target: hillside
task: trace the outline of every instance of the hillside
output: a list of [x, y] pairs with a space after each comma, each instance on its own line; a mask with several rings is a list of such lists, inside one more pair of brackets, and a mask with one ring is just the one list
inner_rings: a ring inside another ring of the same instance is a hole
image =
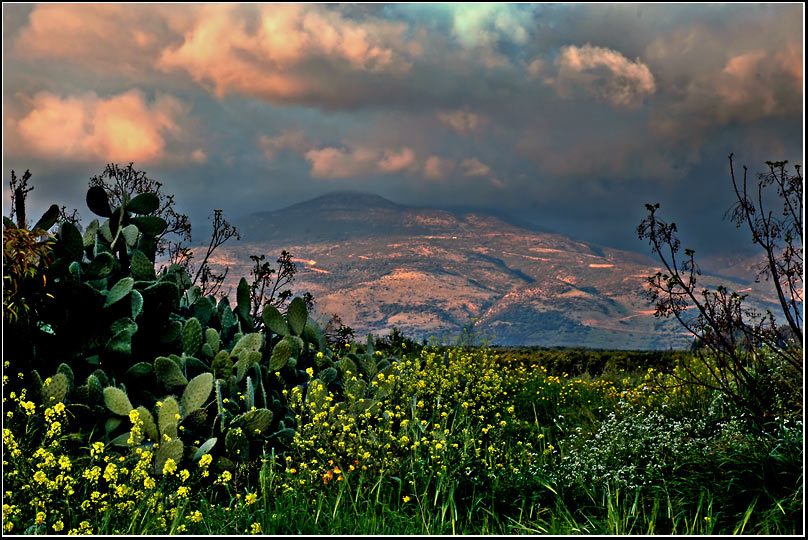
[[[336, 313], [359, 334], [388, 332], [393, 326], [419, 338], [456, 336], [473, 321], [475, 330], [501, 345], [575, 346], [622, 349], [683, 348], [691, 342], [675, 322], [656, 319], [644, 293], [646, 277], [658, 271], [654, 260], [646, 255], [599, 246], [560, 235], [523, 229], [491, 215], [405, 207], [374, 195], [339, 191], [279, 210], [249, 215], [238, 224], [243, 241], [221, 247], [214, 262], [217, 267], [228, 265], [234, 280], [228, 284], [234, 292], [238, 276], [249, 276], [250, 254], [265, 254], [272, 261], [284, 248], [292, 253], [298, 265], [295, 292], [311, 291], [322, 317]], [[767, 285], [753, 283], [754, 274], [744, 277], [735, 264], [731, 273], [714, 264], [722, 278], [704, 275], [701, 282], [709, 287], [722, 283], [733, 289], [745, 289], [763, 308], [775, 300], [764, 292]]]

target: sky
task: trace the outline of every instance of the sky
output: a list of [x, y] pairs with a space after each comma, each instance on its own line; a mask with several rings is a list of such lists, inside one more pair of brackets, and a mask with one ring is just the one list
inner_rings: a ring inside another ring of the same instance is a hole
[[749, 247], [749, 236], [721, 218], [732, 202], [728, 155], [734, 153], [736, 170], [747, 164], [752, 179], [772, 159], [804, 164], [804, 8], [802, 4], [241, 4], [3, 4], [3, 214], [9, 215], [9, 174], [32, 171], [29, 215], [34, 219], [52, 203], [78, 209], [85, 221], [93, 217], [84, 203], [89, 178], [102, 173], [107, 163], [134, 164], [176, 196], [177, 209], [191, 216], [195, 240], [204, 241], [213, 208], [234, 220], [253, 212], [277, 209], [336, 190], [368, 191], [405, 205], [489, 211], [606, 246], [649, 252], [635, 232], [648, 203], [661, 203], [660, 217], [678, 223], [684, 245], [705, 253]]

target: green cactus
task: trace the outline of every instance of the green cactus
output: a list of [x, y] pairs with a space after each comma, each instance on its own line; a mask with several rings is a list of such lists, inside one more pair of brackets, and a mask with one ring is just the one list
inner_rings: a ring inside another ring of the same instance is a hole
[[182, 332], [182, 340], [183, 352], [188, 355], [195, 355], [202, 343], [203, 335], [202, 327], [198, 319], [192, 317], [187, 320]]
[[176, 438], [177, 434], [177, 425], [180, 418], [181, 418], [179, 404], [172, 395], [164, 400], [158, 411], [158, 425], [161, 435], [168, 435], [171, 439]]
[[74, 261], [81, 261], [84, 251], [84, 242], [81, 234], [75, 225], [67, 220], [60, 225], [58, 237], [61, 245], [67, 253], [70, 259]]
[[102, 252], [97, 254], [96, 254], [92, 261], [88, 264], [86, 271], [88, 277], [92, 279], [104, 278], [110, 274], [114, 268], [115, 260], [111, 254], [107, 252]]
[[93, 374], [90, 374], [87, 379], [88, 396], [90, 404], [99, 404], [104, 403], [104, 395], [103, 386], [98, 377]]
[[143, 252], [138, 249], [133, 249], [130, 260], [130, 267], [133, 278], [139, 281], [152, 281], [156, 278], [154, 264]]
[[147, 439], [155, 442], [159, 442], [159, 432], [153, 417], [151, 413], [143, 406], [138, 406], [137, 409], [140, 420], [143, 424], [143, 432]]
[[329, 367], [324, 370], [320, 371], [317, 378], [321, 379], [324, 385], [328, 386], [338, 378], [338, 372], [334, 367]]
[[136, 225], [132, 224], [126, 226], [121, 229], [121, 235], [124, 239], [126, 246], [130, 249], [134, 247], [138, 239], [139, 231]]
[[132, 405], [126, 393], [120, 389], [112, 386], [108, 386], [103, 390], [104, 402], [108, 409], [115, 414], [122, 416], [128, 416], [129, 412], [133, 409]]
[[68, 386], [68, 393], [72, 392], [74, 388], [75, 378], [74, 373], [71, 367], [65, 363], [61, 363], [57, 369], [57, 373], [64, 374], [67, 380]]
[[168, 441], [162, 440], [157, 447], [154, 456], [154, 472], [158, 475], [162, 475], [166, 462], [171, 458], [177, 465], [181, 462], [184, 451], [184, 446], [182, 441], [177, 438], [173, 438]]
[[131, 301], [132, 319], [135, 320], [142, 311], [144, 302], [142, 296], [139, 291], [133, 289], [130, 294], [131, 294]]
[[220, 344], [220, 340], [219, 333], [213, 328], [207, 328], [205, 331], [205, 343], [210, 346], [214, 354], [219, 352]]
[[267, 304], [264, 309], [262, 315], [263, 320], [266, 327], [276, 334], [283, 336], [287, 336], [290, 335], [290, 330], [288, 325], [283, 316], [277, 308], [271, 304]]
[[221, 350], [214, 358], [211, 365], [215, 379], [228, 379], [232, 376], [234, 365], [229, 353], [225, 350]]
[[242, 277], [239, 282], [237, 289], [237, 311], [243, 320], [249, 319], [250, 303], [250, 288], [246, 279]]
[[217, 442], [217, 438], [213, 437], [205, 441], [198, 449], [195, 453], [192, 459], [197, 462], [204, 454], [209, 454]]
[[164, 232], [168, 225], [164, 219], [158, 216], [138, 216], [131, 219], [132, 223], [137, 226], [140, 231], [145, 234], [151, 236], [159, 236]]
[[353, 402], [365, 396], [367, 389], [367, 383], [363, 379], [357, 378], [352, 378], [345, 383], [345, 392], [347, 401]]
[[249, 441], [243, 429], [239, 427], [228, 429], [225, 439], [225, 448], [230, 456], [239, 461], [247, 461], [249, 458], [249, 452], [250, 448]]
[[86, 201], [88, 208], [94, 213], [102, 217], [109, 217], [112, 215], [112, 211], [109, 205], [109, 201], [106, 192], [102, 186], [93, 186], [87, 191]]
[[106, 294], [106, 301], [103, 308], [106, 308], [126, 297], [131, 291], [134, 284], [134, 279], [130, 277], [125, 277], [116, 283]]
[[291, 355], [291, 346], [289, 342], [284, 339], [274, 346], [269, 363], [269, 369], [272, 373], [280, 370], [286, 366]]
[[42, 385], [41, 394], [44, 407], [48, 407], [64, 401], [68, 394], [69, 388], [69, 384], [68, 377], [63, 373], [57, 373]]
[[251, 435], [265, 432], [272, 424], [274, 416], [271, 410], [265, 409], [255, 409], [235, 417], [231, 422], [231, 426], [239, 426], [243, 428], [246, 433]]
[[97, 219], [93, 219], [89, 225], [86, 228], [82, 236], [83, 249], [90, 248], [94, 245], [96, 237], [99, 227], [99, 223]]
[[300, 297], [295, 297], [290, 303], [287, 310], [287, 317], [288, 323], [293, 333], [298, 336], [302, 335], [305, 328], [308, 317], [308, 315], [305, 303]]
[[235, 345], [230, 353], [231, 357], [239, 357], [243, 354], [252, 351], [259, 351], [261, 346], [263, 345], [263, 335], [260, 333], [250, 333], [241, 337]]
[[307, 401], [315, 404], [320, 408], [324, 407], [326, 402], [326, 397], [328, 394], [326, 387], [320, 379], [313, 379], [308, 383]]
[[159, 206], [159, 196], [152, 192], [145, 192], [139, 194], [131, 199], [126, 205], [127, 210], [134, 213], [143, 215], [150, 214], [158, 210]]
[[183, 327], [181, 323], [175, 320], [176, 321], [170, 321], [165, 327], [159, 338], [161, 343], [169, 343], [177, 339], [181, 333]]
[[203, 343], [201, 348], [200, 351], [200, 355], [205, 358], [214, 358], [215, 354], [214, 350], [211, 347], [208, 343]]
[[235, 381], [240, 382], [250, 367], [259, 363], [262, 357], [261, 353], [257, 351], [247, 351], [246, 353], [242, 352], [238, 360], [235, 365], [236, 371]]
[[359, 369], [354, 361], [349, 357], [344, 357], [339, 361], [338, 368], [344, 384], [348, 380], [353, 376], [359, 377], [360, 373]]
[[154, 360], [154, 371], [159, 381], [163, 383], [168, 389], [185, 386], [188, 382], [176, 362], [167, 357], [159, 356]]
[[213, 374], [209, 373], [203, 373], [190, 381], [186, 387], [182, 397], [182, 413], [186, 416], [197, 409], [201, 408], [207, 400], [213, 389]]

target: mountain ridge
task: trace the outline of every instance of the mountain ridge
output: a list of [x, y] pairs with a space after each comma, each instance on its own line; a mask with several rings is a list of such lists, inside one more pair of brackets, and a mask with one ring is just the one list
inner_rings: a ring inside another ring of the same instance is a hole
[[[249, 215], [239, 225], [243, 241], [222, 246], [213, 262], [214, 269], [232, 265], [230, 276], [249, 276], [249, 254], [269, 254], [270, 259], [284, 249], [291, 252], [298, 267], [294, 292], [311, 291], [323, 316], [335, 313], [359, 333], [385, 334], [394, 326], [417, 338], [457, 336], [474, 320], [474, 329], [504, 345], [579, 346], [598, 348], [636, 349], [685, 348], [691, 340], [676, 322], [655, 318], [646, 294], [647, 278], [658, 270], [658, 263], [648, 255], [593, 244], [556, 233], [545, 233], [518, 227], [490, 214], [407, 207], [373, 194], [340, 190], [281, 209]], [[723, 283], [732, 288], [747, 288], [760, 308], [771, 304], [764, 287], [737, 276], [728, 282], [704, 274], [700, 282], [707, 287]], [[734, 273], [740, 275], [742, 267], [736, 264]], [[234, 290], [237, 281], [226, 284]]]

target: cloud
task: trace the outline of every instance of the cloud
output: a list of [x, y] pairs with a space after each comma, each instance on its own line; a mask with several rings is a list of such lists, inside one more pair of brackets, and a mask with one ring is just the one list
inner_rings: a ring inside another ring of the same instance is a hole
[[346, 178], [366, 176], [377, 174], [392, 174], [401, 172], [412, 171], [415, 164], [415, 155], [412, 149], [405, 147], [394, 149], [377, 150], [364, 146], [355, 146], [350, 148], [342, 148], [328, 147], [306, 151], [303, 156], [312, 164], [311, 176], [321, 178]]
[[442, 158], [433, 154], [427, 158], [424, 163], [423, 173], [425, 178], [432, 180], [441, 180], [445, 179], [455, 170], [456, 166], [455, 160], [448, 158]]
[[166, 158], [166, 147], [168, 139], [177, 139], [182, 133], [178, 122], [187, 112], [187, 107], [172, 96], [160, 95], [150, 104], [141, 91], [132, 90], [125, 93], [103, 99], [92, 92], [78, 96], [63, 97], [47, 92], [39, 92], [30, 100], [30, 111], [17, 121], [17, 129], [20, 139], [15, 146], [19, 152], [50, 158], [69, 161], [119, 161], [156, 162]]
[[659, 75], [658, 86], [663, 105], [652, 112], [649, 125], [654, 131], [665, 136], [697, 141], [732, 123], [749, 124], [763, 120], [802, 115], [804, 99], [802, 88], [802, 41], [794, 38], [794, 34], [802, 34], [801, 20], [795, 20], [793, 11], [779, 6], [767, 6], [757, 11], [736, 16], [731, 24], [709, 26], [701, 21], [684, 24], [658, 36], [648, 46], [644, 56]]
[[604, 100], [617, 107], [638, 107], [645, 97], [654, 93], [656, 87], [654, 78], [648, 67], [638, 59], [632, 62], [616, 51], [607, 48], [594, 46], [588, 43], [580, 47], [572, 45], [564, 46], [555, 62], [558, 69], [557, 77], [552, 82], [560, 96], [569, 97], [578, 92], [593, 95], [597, 98]]
[[449, 126], [460, 134], [465, 135], [479, 130], [486, 121], [482, 116], [464, 109], [459, 110], [441, 111], [437, 114], [438, 119], [443, 123]]
[[84, 69], [105, 73], [126, 74], [142, 79], [146, 73], [150, 72], [161, 50], [170, 44], [187, 25], [187, 21], [198, 8], [192, 5], [80, 4], [45, 3], [35, 5], [29, 17], [27, 26], [21, 30], [13, 48], [15, 54], [28, 59], [59, 59], [78, 64]]
[[285, 4], [237, 6], [228, 4], [209, 4], [199, 10], [191, 28], [184, 33], [181, 44], [164, 49], [156, 65], [166, 72], [183, 71], [199, 82], [211, 85], [218, 96], [238, 92], [280, 102], [298, 101], [307, 97], [323, 97], [346, 89], [343, 84], [333, 84], [329, 77], [337, 74], [362, 73], [373, 75], [403, 75], [412, 67], [411, 57], [418, 50], [408, 46], [404, 36], [406, 25], [374, 18], [358, 21], [342, 16], [338, 10], [311, 4]]
[[286, 150], [302, 153], [309, 147], [302, 130], [290, 130], [285, 131], [274, 137], [270, 137], [261, 135], [258, 142], [259, 146], [262, 150], [266, 159], [271, 160], [275, 158], [279, 151]]
[[461, 165], [464, 176], [488, 176], [491, 172], [491, 168], [476, 158], [470, 158], [462, 160]]
[[388, 173], [392, 173], [399, 172], [408, 168], [415, 163], [415, 155], [411, 148], [405, 147], [397, 151], [385, 150], [381, 158], [377, 163], [378, 168], [381, 172]]
[[329, 147], [314, 149], [305, 152], [304, 157], [312, 164], [311, 175], [318, 178], [347, 178], [372, 174], [378, 170], [376, 166], [379, 156], [379, 152], [363, 147], [358, 147], [349, 149]]

